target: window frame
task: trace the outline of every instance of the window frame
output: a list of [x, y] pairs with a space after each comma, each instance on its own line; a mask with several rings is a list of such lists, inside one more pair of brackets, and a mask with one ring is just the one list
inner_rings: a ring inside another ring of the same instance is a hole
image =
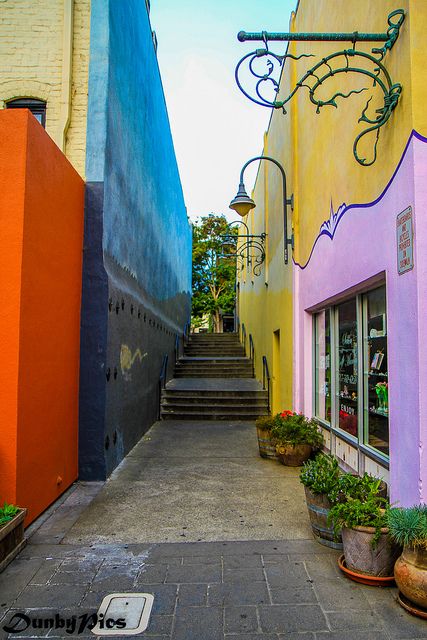
[[[6, 109], [28, 109], [34, 116], [43, 127], [46, 128], [46, 120], [47, 102], [43, 100], [35, 98], [25, 97], [20, 97], [18, 98], [13, 98], [5, 102]], [[40, 121], [37, 117], [37, 114], [41, 116]]]
[[[385, 454], [368, 443], [369, 425], [365, 420], [365, 383], [364, 368], [366, 355], [364, 345], [364, 339], [367, 333], [367, 294], [384, 286], [387, 301], [386, 283], [384, 281], [376, 283], [368, 289], [354, 293], [350, 296], [337, 300], [330, 304], [323, 307], [317, 306], [312, 315], [312, 380], [313, 384], [312, 397], [312, 411], [314, 419], [318, 422], [321, 427], [329, 431], [333, 435], [341, 439], [386, 468], [389, 468], [390, 454]], [[357, 386], [358, 399], [357, 404], [357, 436], [354, 436], [340, 428], [338, 419], [339, 403], [337, 381], [339, 367], [338, 354], [338, 342], [337, 338], [339, 334], [338, 319], [338, 306], [343, 303], [355, 299], [356, 305], [357, 339], [357, 373], [358, 377]], [[331, 370], [331, 419], [330, 423], [316, 416], [316, 395], [317, 391], [316, 356], [318, 332], [317, 325], [317, 317], [322, 312], [330, 312]], [[388, 422], [388, 434], [390, 443], [390, 422]], [[387, 342], [387, 355], [389, 355]]]

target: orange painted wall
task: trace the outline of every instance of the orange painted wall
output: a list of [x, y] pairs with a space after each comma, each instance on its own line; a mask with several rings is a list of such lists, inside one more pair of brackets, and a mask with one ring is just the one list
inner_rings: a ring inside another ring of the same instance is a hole
[[84, 183], [65, 157], [31, 114], [23, 110], [5, 111], [0, 112], [0, 290], [3, 301], [7, 299], [6, 309], [0, 304], [0, 343], [3, 365], [0, 369], [0, 500], [12, 501], [28, 508], [27, 525], [48, 506], [77, 478], [79, 341], [84, 200]]

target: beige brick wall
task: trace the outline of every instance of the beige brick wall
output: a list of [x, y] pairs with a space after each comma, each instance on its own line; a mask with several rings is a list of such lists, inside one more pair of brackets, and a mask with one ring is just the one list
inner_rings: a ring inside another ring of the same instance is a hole
[[[64, 152], [80, 174], [84, 177], [85, 157], [90, 21], [90, 0], [4, 0], [0, 0], [0, 108], [5, 107], [5, 102], [13, 98], [26, 97], [38, 98], [47, 101], [46, 130]], [[71, 42], [66, 35], [72, 9], [73, 28]], [[67, 81], [71, 79], [71, 92]]]

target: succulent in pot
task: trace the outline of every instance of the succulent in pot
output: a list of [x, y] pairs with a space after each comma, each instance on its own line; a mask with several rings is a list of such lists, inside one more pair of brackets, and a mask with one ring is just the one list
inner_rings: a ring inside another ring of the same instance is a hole
[[275, 418], [272, 416], [259, 416], [256, 421], [257, 436], [260, 456], [264, 458], [276, 459], [276, 451], [275, 442], [271, 434], [272, 429], [275, 423]]
[[290, 411], [285, 411], [280, 414], [277, 414], [274, 419], [274, 425], [271, 431], [272, 435], [276, 441], [276, 453], [279, 460], [284, 464], [288, 466], [301, 466], [309, 457], [313, 450], [320, 449], [323, 444], [323, 437], [316, 422], [303, 415]]
[[[393, 508], [388, 511], [387, 518], [391, 538], [403, 547], [402, 555], [397, 559], [394, 570], [395, 580], [401, 593], [412, 603], [424, 610], [427, 615], [427, 505], [423, 504], [407, 508]], [[400, 603], [405, 606], [404, 602], [399, 598]]]

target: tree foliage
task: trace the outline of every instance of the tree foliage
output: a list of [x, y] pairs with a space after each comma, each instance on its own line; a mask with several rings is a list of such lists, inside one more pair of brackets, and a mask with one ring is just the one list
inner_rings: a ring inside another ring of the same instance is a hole
[[[235, 252], [238, 230], [230, 226], [224, 215], [211, 215], [203, 217], [193, 226], [193, 297], [192, 314], [194, 319], [200, 319], [207, 314], [211, 316], [215, 331], [220, 331], [220, 310], [224, 313], [233, 313], [235, 304], [236, 259], [232, 257], [225, 257], [224, 254], [231, 254]], [[231, 236], [228, 240], [221, 236]]]

